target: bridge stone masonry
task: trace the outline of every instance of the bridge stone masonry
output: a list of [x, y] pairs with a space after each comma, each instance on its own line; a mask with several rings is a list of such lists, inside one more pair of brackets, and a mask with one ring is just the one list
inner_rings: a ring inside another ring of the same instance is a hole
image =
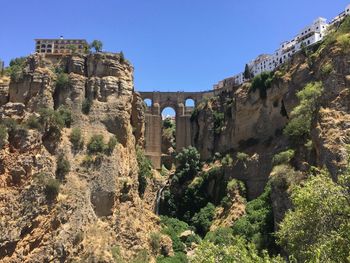
[[146, 123], [145, 136], [145, 151], [146, 155], [151, 161], [155, 169], [161, 169], [162, 165], [161, 159], [162, 155], [161, 145], [162, 141], [162, 118], [161, 113], [166, 107], [170, 107], [174, 109], [176, 114], [175, 120], [176, 122], [176, 151], [179, 152], [184, 148], [193, 145], [191, 140], [192, 136], [191, 125], [191, 115], [194, 107], [186, 107], [185, 101], [188, 99], [192, 99], [196, 105], [203, 99], [214, 95], [213, 91], [203, 92], [139, 92], [143, 100], [150, 99], [153, 103], [147, 107], [145, 114]]

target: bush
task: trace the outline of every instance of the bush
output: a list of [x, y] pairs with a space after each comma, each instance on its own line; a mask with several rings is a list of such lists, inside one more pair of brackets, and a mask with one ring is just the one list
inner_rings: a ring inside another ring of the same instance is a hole
[[297, 262], [349, 262], [350, 240], [350, 226], [349, 221], [350, 209], [350, 205], [349, 201], [350, 197], [350, 173], [338, 177], [338, 183], [334, 182], [325, 172], [315, 176], [311, 176], [306, 182], [305, 185], [296, 187], [292, 193], [293, 210], [288, 211], [280, 225], [280, 229], [277, 234], [279, 244], [282, 245], [286, 252], [290, 254], [296, 258]]
[[57, 74], [56, 83], [56, 89], [60, 90], [61, 89], [65, 88], [68, 84], [69, 86], [69, 77], [67, 73], [66, 73], [61, 72]]
[[312, 119], [319, 106], [319, 102], [323, 92], [323, 87], [322, 82], [313, 82], [306, 85], [303, 90], [299, 91], [297, 94], [299, 101], [299, 105], [292, 110], [291, 114], [291, 118], [284, 130], [285, 134], [296, 141], [304, 138], [310, 135]]
[[45, 185], [44, 191], [47, 199], [51, 201], [55, 200], [58, 195], [60, 187], [60, 185], [59, 181], [53, 178], [50, 178], [46, 180]]
[[271, 252], [276, 251], [276, 246], [275, 241], [273, 237], [274, 227], [274, 222], [271, 203], [270, 198], [271, 186], [267, 185], [262, 195], [258, 197], [258, 198], [247, 203], [246, 210], [246, 214], [235, 222], [232, 228], [234, 234], [244, 237], [248, 242], [253, 242], [259, 251], [267, 249]]
[[117, 138], [114, 136], [113, 136], [109, 139], [106, 149], [106, 153], [109, 155], [111, 155], [118, 142]]
[[32, 115], [27, 119], [26, 123], [26, 127], [27, 125], [30, 129], [34, 129], [41, 130], [41, 128], [42, 128], [38, 117], [34, 115]]
[[5, 126], [1, 125], [0, 126], [0, 150], [4, 147], [7, 139], [7, 131]]
[[23, 78], [23, 72], [26, 65], [26, 58], [24, 57], [20, 57], [11, 60], [9, 66], [6, 70], [6, 74], [10, 76], [11, 80], [17, 82], [21, 79]]
[[251, 86], [249, 91], [256, 92], [254, 91], [259, 90], [259, 94], [261, 99], [266, 99], [267, 97], [267, 91], [271, 86], [274, 74], [273, 72], [264, 72], [258, 75], [253, 78]]
[[214, 125], [214, 133], [216, 134], [220, 134], [224, 127], [224, 113], [216, 111], [213, 111]]
[[138, 181], [139, 185], [138, 190], [140, 196], [143, 197], [145, 191], [147, 186], [147, 178], [151, 177], [152, 175], [152, 165], [149, 159], [145, 156], [144, 151], [140, 148], [138, 146], [137, 151], [137, 160], [139, 169], [138, 176]]
[[214, 218], [215, 211], [215, 207], [213, 204], [209, 203], [197, 213], [193, 216], [192, 221], [192, 222], [196, 229], [198, 234], [204, 237], [207, 232], [208, 232]]
[[64, 180], [67, 173], [69, 173], [70, 169], [70, 164], [69, 162], [63, 154], [60, 154], [58, 157], [57, 161], [56, 174], [56, 178], [57, 178], [61, 181], [63, 181]]
[[91, 99], [88, 98], [84, 99], [84, 100], [82, 104], [82, 112], [87, 115], [89, 114], [93, 103]]
[[294, 156], [295, 155], [295, 151], [291, 149], [288, 149], [288, 150], [281, 152], [275, 155], [274, 156], [272, 161], [273, 165], [276, 165], [285, 164], [289, 163]]
[[227, 154], [222, 158], [221, 163], [223, 166], [232, 166], [233, 162], [233, 160], [230, 154]]
[[200, 170], [202, 166], [200, 160], [200, 155], [197, 149], [191, 146], [187, 148], [184, 148], [181, 152], [177, 154], [176, 158], [177, 164], [175, 175], [179, 183], [181, 183], [185, 181], [193, 179], [193, 178]]
[[72, 114], [71, 110], [66, 107], [62, 105], [58, 109], [59, 114], [60, 114], [63, 121], [65, 125], [65, 126], [69, 128], [71, 125], [73, 121]]
[[151, 232], [150, 239], [150, 244], [154, 254], [157, 254], [160, 248], [160, 241], [161, 237], [160, 233], [157, 233], [153, 232], [152, 234]]
[[93, 135], [90, 139], [87, 145], [87, 149], [90, 154], [94, 154], [103, 153], [105, 152], [107, 147], [106, 146], [104, 142], [104, 138], [103, 135]]
[[83, 148], [83, 141], [82, 134], [80, 128], [73, 128], [70, 135], [70, 141], [72, 144], [73, 149], [77, 151]]
[[321, 75], [324, 77], [326, 77], [330, 75], [333, 71], [333, 66], [332, 62], [328, 62], [322, 66], [321, 69]]

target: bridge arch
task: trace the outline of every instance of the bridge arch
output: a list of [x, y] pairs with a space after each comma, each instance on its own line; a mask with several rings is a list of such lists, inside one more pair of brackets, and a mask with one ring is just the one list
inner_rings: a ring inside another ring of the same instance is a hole
[[[196, 104], [205, 97], [208, 93], [198, 92], [139, 92], [143, 100], [148, 99], [152, 100], [152, 105], [145, 113], [146, 120], [145, 139], [146, 143], [145, 148], [146, 154], [151, 160], [155, 169], [161, 169], [161, 158], [162, 152], [161, 150], [162, 112], [166, 107], [170, 107], [174, 109], [176, 113], [175, 121], [176, 123], [176, 151], [178, 152], [185, 147], [192, 145], [192, 139], [191, 117], [192, 111]], [[186, 99], [192, 99], [194, 103], [193, 107], [186, 107]]]

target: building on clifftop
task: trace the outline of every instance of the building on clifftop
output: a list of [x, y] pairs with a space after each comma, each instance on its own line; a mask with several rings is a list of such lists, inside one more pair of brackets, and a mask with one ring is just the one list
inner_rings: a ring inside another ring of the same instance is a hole
[[85, 52], [88, 45], [87, 41], [83, 39], [63, 39], [62, 37], [58, 39], [35, 39], [35, 52], [40, 54], [51, 55], [55, 55], [60, 56], [73, 53], [74, 52], [79, 53], [83, 53]]

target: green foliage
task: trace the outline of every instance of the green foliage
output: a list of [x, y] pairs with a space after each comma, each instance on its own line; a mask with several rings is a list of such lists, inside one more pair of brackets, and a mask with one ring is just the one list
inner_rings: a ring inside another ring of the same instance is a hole
[[211, 242], [205, 241], [200, 244], [200, 246], [196, 249], [194, 257], [190, 259], [190, 262], [195, 263], [211, 263], [215, 262], [226, 263], [240, 262], [245, 263], [279, 263], [286, 262], [280, 257], [271, 258], [265, 251], [260, 256], [253, 243], [247, 243], [243, 238], [237, 237], [232, 237], [233, 241], [228, 245], [216, 244]]
[[191, 146], [187, 148], [184, 148], [181, 152], [177, 154], [176, 159], [177, 163], [177, 167], [176, 172], [173, 178], [173, 180], [178, 182], [181, 183], [185, 181], [193, 179], [194, 176], [199, 172], [201, 168], [200, 155], [197, 149]]
[[249, 68], [248, 64], [246, 64], [245, 67], [244, 74], [244, 78], [247, 80], [251, 79], [252, 75], [252, 74]]
[[86, 115], [88, 115], [90, 113], [93, 102], [91, 99], [87, 98], [85, 98], [82, 104], [82, 112]]
[[162, 256], [158, 257], [156, 262], [159, 263], [188, 263], [188, 260], [186, 254], [182, 252], [175, 252], [175, 255], [172, 257], [166, 257]]
[[34, 114], [30, 116], [27, 120], [25, 124], [25, 125], [31, 129], [34, 129], [41, 130], [42, 126], [41, 128], [41, 125], [39, 121], [39, 118], [35, 115]]
[[273, 251], [275, 248], [275, 243], [273, 235], [274, 227], [272, 208], [270, 201], [270, 196], [271, 188], [268, 184], [265, 189], [262, 195], [255, 199], [247, 203], [246, 210], [246, 214], [235, 222], [232, 228], [234, 234], [244, 237], [248, 242], [253, 242], [259, 251], [265, 249], [269, 249], [269, 251]]
[[60, 187], [60, 182], [57, 180], [53, 178], [47, 178], [49, 179], [45, 179], [44, 191], [46, 196], [47, 200], [51, 201], [55, 200], [58, 195]]
[[264, 72], [258, 75], [253, 78], [251, 88], [250, 86], [250, 91], [254, 92], [257, 90], [259, 90], [259, 94], [261, 99], [266, 99], [267, 95], [267, 88], [268, 90], [271, 86], [272, 81], [274, 76], [274, 73], [272, 72]]
[[58, 74], [57, 72], [56, 79], [56, 89], [60, 90], [68, 86], [70, 82], [69, 80], [69, 76], [68, 74], [63, 72], [59, 72]]
[[291, 113], [291, 119], [285, 128], [284, 133], [290, 137], [295, 140], [300, 140], [300, 138], [305, 138], [305, 136], [309, 136], [311, 127], [312, 119], [319, 105], [319, 100], [322, 95], [323, 89], [322, 82], [313, 82], [306, 85], [303, 90], [299, 91], [297, 94], [299, 101], [299, 105], [295, 107]]
[[249, 155], [245, 153], [241, 152], [238, 152], [236, 155], [236, 156], [239, 161], [243, 161], [244, 162], [248, 160], [249, 159]]
[[145, 191], [147, 186], [147, 178], [150, 178], [152, 175], [152, 165], [150, 160], [145, 156], [144, 151], [140, 148], [138, 146], [137, 151], [137, 160], [139, 169], [138, 176], [138, 181], [139, 185], [138, 190], [140, 196], [143, 197]]
[[219, 135], [224, 128], [224, 113], [222, 112], [217, 111], [213, 111], [214, 127], [214, 133]]
[[200, 209], [200, 211], [194, 215], [192, 219], [192, 223], [196, 229], [198, 234], [200, 234], [202, 236], [206, 236], [204, 235], [208, 232], [214, 218], [215, 211], [215, 207], [212, 203], [208, 203], [204, 208]]
[[223, 166], [232, 166], [233, 162], [233, 160], [230, 154], [227, 154], [222, 158], [221, 163]]
[[102, 50], [103, 44], [100, 40], [92, 40], [94, 41], [90, 44], [90, 48], [91, 48], [95, 50], [95, 52], [100, 52]]
[[107, 144], [106, 151], [107, 154], [110, 155], [113, 153], [114, 149], [116, 146], [118, 142], [117, 138], [114, 136], [110, 137], [110, 138]]
[[65, 126], [69, 128], [71, 125], [73, 121], [72, 114], [71, 110], [66, 107], [66, 106], [61, 105], [58, 109], [59, 110], [57, 110], [61, 117], [63, 121]]
[[323, 77], [327, 77], [328, 76], [332, 73], [334, 69], [333, 70], [333, 66], [332, 62], [328, 62], [324, 64], [321, 68], [321, 74]]
[[119, 54], [120, 58], [120, 62], [123, 63], [125, 62], [125, 57], [123, 52], [121, 51]]
[[24, 57], [20, 57], [11, 60], [9, 66], [6, 70], [6, 75], [9, 75], [12, 81], [18, 82], [19, 80], [23, 78], [23, 72], [26, 65], [26, 58]]
[[180, 234], [189, 229], [189, 225], [186, 223], [175, 218], [173, 218], [165, 216], [161, 216], [160, 219], [161, 219], [162, 233], [169, 236], [171, 238], [173, 245], [173, 250], [176, 252], [183, 252], [185, 248], [184, 244], [181, 242], [180, 237], [179, 239]]
[[160, 233], [156, 232], [152, 232], [150, 235], [150, 244], [154, 254], [157, 254], [160, 248], [160, 243], [161, 237]]
[[7, 139], [8, 134], [7, 133], [6, 127], [4, 125], [0, 125], [0, 150], [4, 147]]
[[309, 178], [304, 186], [296, 187], [292, 194], [292, 200], [294, 209], [289, 211], [280, 225], [280, 229], [277, 234], [279, 244], [283, 247], [300, 262], [347, 262], [350, 258], [350, 201], [350, 177], [349, 173], [339, 177], [339, 184], [335, 183], [326, 173]]
[[98, 135], [93, 135], [90, 139], [87, 145], [87, 149], [89, 153], [89, 154], [93, 154], [104, 153], [105, 152], [107, 147], [106, 146], [104, 142], [104, 138], [102, 134], [101, 136], [100, 134]]
[[294, 156], [295, 155], [295, 151], [293, 149], [289, 149], [287, 150], [274, 155], [273, 160], [272, 159], [273, 165], [275, 165], [285, 164], [289, 163]]
[[83, 147], [83, 140], [82, 136], [81, 129], [76, 127], [77, 128], [73, 128], [72, 130], [69, 138], [71, 143], [72, 143], [72, 146], [75, 151], [81, 150]]
[[57, 159], [56, 174], [56, 178], [57, 178], [61, 181], [63, 181], [64, 180], [67, 173], [69, 173], [70, 169], [70, 164], [66, 157], [62, 154], [60, 154]]
[[63, 128], [65, 124], [65, 122], [63, 118], [59, 112], [48, 108], [44, 108], [44, 109], [39, 110], [40, 117], [39, 118], [39, 122], [44, 132], [50, 139], [50, 140], [54, 140], [56, 142], [60, 139], [61, 135], [61, 131]]

